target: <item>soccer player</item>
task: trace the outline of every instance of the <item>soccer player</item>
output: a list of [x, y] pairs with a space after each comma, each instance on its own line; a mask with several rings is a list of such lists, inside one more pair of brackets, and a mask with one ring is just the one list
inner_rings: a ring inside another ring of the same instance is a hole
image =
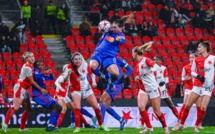
[[[64, 72], [59, 76], [55, 82], [56, 87], [55, 98], [58, 102], [62, 108], [62, 110], [59, 116], [56, 126], [57, 129], [59, 129], [60, 125], [61, 125], [65, 114], [67, 110], [67, 107], [71, 110], [73, 111], [74, 109], [74, 104], [70, 99], [68, 96], [69, 86], [70, 86], [70, 82], [69, 78], [71, 73], [71, 69], [66, 69], [66, 67], [64, 67]], [[85, 125], [86, 128], [91, 128], [91, 127], [84, 118], [82, 114], [81, 113], [81, 117], [80, 117], [82, 121]]]
[[122, 31], [125, 23], [130, 21], [133, 16], [133, 14], [130, 14], [130, 15], [122, 17], [123, 18], [114, 21], [113, 24], [112, 29], [114, 30], [111, 30], [103, 34], [103, 35], [97, 46], [93, 55], [91, 58], [90, 63], [90, 67], [93, 73], [98, 76], [101, 77], [99, 76], [105, 77], [103, 76], [102, 76], [99, 67], [101, 66], [108, 71], [111, 75], [111, 82], [109, 87], [112, 88], [114, 88], [114, 82], [118, 79], [119, 75], [119, 71], [116, 64], [116, 59], [117, 53], [119, 50], [119, 45], [124, 43], [125, 41], [125, 36]]
[[91, 73], [90, 67], [88, 65], [84, 60], [83, 56], [80, 53], [76, 52], [71, 57], [71, 63], [67, 65], [67, 68], [72, 70], [72, 72], [70, 76], [71, 88], [71, 92], [72, 98], [74, 102], [75, 108], [74, 110], [75, 120], [76, 129], [72, 132], [80, 132], [80, 114], [81, 102], [81, 98], [86, 99], [92, 107], [94, 109], [96, 116], [98, 120], [99, 126], [100, 129], [106, 131], [110, 131], [110, 129], [104, 126], [102, 122], [102, 115], [96, 99], [88, 80], [88, 74], [90, 74], [92, 78], [93, 84], [91, 85], [95, 86], [96, 84], [95, 79], [95, 75]]
[[[111, 115], [117, 120], [120, 122], [120, 130], [123, 130], [126, 122], [126, 120], [118, 115], [112, 107], [110, 107], [111, 101], [114, 101], [118, 93], [122, 90], [124, 86], [123, 81], [124, 77], [128, 77], [131, 74], [132, 70], [132, 69], [124, 59], [120, 57], [117, 57], [116, 59], [116, 63], [118, 67], [119, 71], [120, 78], [119, 76], [116, 83], [115, 81], [115, 87], [116, 88], [112, 89], [109, 88], [110, 84], [109, 83], [106, 90], [103, 94], [100, 99], [100, 110], [101, 108], [103, 122], [104, 122], [105, 114], [106, 111]], [[126, 76], [123, 76], [123, 69], [124, 67], [127, 71], [125, 75]], [[111, 77], [110, 73], [107, 73], [107, 79], [110, 80], [111, 78]]]
[[[49, 121], [47, 128], [46, 126], [46, 131], [57, 131], [57, 129], [55, 128], [57, 121], [58, 118], [62, 108], [61, 107], [49, 94], [44, 94], [34, 86], [32, 86], [32, 93], [33, 99], [37, 104], [42, 106], [43, 107], [47, 109], [51, 109]], [[43, 67], [43, 62], [39, 61], [35, 61], [34, 66], [34, 79], [37, 84], [41, 87], [45, 89], [45, 81], [50, 80], [54, 80], [54, 76], [53, 76], [51, 71], [50, 69], [43, 72], [42, 73]]]
[[[176, 125], [177, 128], [179, 121], [180, 123], [181, 116], [183, 111], [185, 107], [191, 92], [192, 92], [193, 84], [193, 77], [191, 75], [191, 68], [193, 61], [195, 57], [195, 55], [194, 54], [190, 54], [189, 57], [190, 63], [184, 66], [182, 70], [182, 83], [181, 83], [184, 87], [185, 88], [184, 91], [184, 99], [183, 104], [180, 110], [178, 118], [178, 123]], [[201, 107], [200, 107], [202, 99], [201, 101], [201, 98], [203, 97], [199, 97], [196, 102], [197, 114], [197, 119], [198, 117], [201, 112]], [[197, 126], [202, 129], [202, 126], [201, 125]]]
[[8, 123], [13, 115], [19, 108], [21, 104], [22, 104], [25, 110], [24, 111], [21, 118], [21, 122], [19, 131], [29, 131], [25, 127], [26, 122], [29, 116], [30, 110], [31, 112], [31, 107], [29, 95], [28, 90], [31, 86], [32, 85], [34, 86], [44, 94], [47, 94], [48, 92], [37, 84], [34, 80], [33, 77], [33, 65], [35, 61], [35, 60], [34, 56], [32, 52], [26, 52], [21, 56], [25, 59], [26, 63], [22, 66], [18, 81], [17, 82], [14, 86], [13, 91], [14, 89], [13, 105], [7, 112], [5, 121], [2, 122], [2, 128], [4, 132], [7, 132]]
[[213, 88], [214, 88], [214, 70], [215, 60], [215, 56], [209, 54], [210, 50], [211, 50], [211, 46], [210, 42], [200, 42], [198, 46], [198, 50], [199, 56], [194, 59], [191, 69], [191, 75], [195, 77], [194, 80], [194, 84], [191, 92], [185, 107], [181, 118], [180, 123], [176, 130], [183, 130], [185, 121], [189, 113], [189, 111], [192, 106], [200, 96], [202, 96], [201, 107], [201, 111], [193, 128], [194, 133], [195, 132], [199, 132], [198, 129], [198, 125], [203, 121], [205, 114], [206, 116], [206, 111], [208, 104], [209, 103]]
[[142, 118], [146, 124], [147, 128], [140, 132], [141, 133], [152, 132], [153, 130], [149, 118], [148, 113], [145, 109], [145, 107], [149, 99], [151, 100], [151, 104], [154, 112], [158, 118], [162, 125], [166, 134], [170, 133], [170, 132], [166, 124], [166, 121], [164, 115], [160, 110], [160, 101], [161, 101], [159, 92], [159, 87], [157, 83], [154, 75], [153, 72], [157, 71], [160, 69], [158, 65], [154, 63], [151, 59], [148, 58], [143, 56], [143, 50], [150, 48], [153, 43], [152, 41], [141, 46], [137, 46], [133, 48], [132, 52], [132, 56], [138, 63], [137, 67], [139, 75], [135, 77], [135, 80], [140, 82], [141, 87], [138, 95], [138, 105], [140, 112], [140, 114]]
[[153, 59], [156, 64], [161, 68], [153, 74], [155, 74], [155, 76], [156, 80], [159, 86], [159, 88], [161, 92], [161, 98], [167, 105], [172, 111], [173, 113], [176, 117], [177, 119], [178, 117], [178, 111], [176, 107], [174, 105], [172, 101], [167, 92], [166, 85], [169, 82], [168, 77], [168, 72], [166, 67], [162, 65], [161, 64], [162, 60], [160, 56], [154, 56]]

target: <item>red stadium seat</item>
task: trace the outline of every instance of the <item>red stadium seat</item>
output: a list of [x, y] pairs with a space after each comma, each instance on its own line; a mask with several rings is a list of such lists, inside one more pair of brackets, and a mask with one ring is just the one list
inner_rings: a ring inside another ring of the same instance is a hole
[[113, 12], [112, 10], [108, 12], [108, 16], [109, 20], [111, 19], [114, 14], [114, 10]]
[[[166, 36], [165, 29], [160, 27], [158, 29], [158, 36], [162, 37], [165, 36]], [[158, 25], [160, 26], [159, 23]]]
[[175, 32], [178, 37], [184, 37], [184, 34], [183, 29], [179, 28], [176, 28]]
[[164, 7], [162, 6], [164, 5], [160, 4], [158, 5], [157, 6], [157, 10], [159, 11]]
[[120, 17], [124, 16], [124, 11], [119, 10], [118, 13], [119, 17], [122, 18]]
[[148, 11], [153, 12], [157, 12], [156, 6], [153, 4], [149, 4], [147, 5], [148, 7]]
[[92, 27], [90, 28], [92, 36], [94, 36], [97, 31], [97, 27]]
[[195, 36], [198, 37], [202, 37], [203, 36], [202, 29], [198, 28], [195, 28], [194, 31]]
[[78, 35], [74, 36], [74, 37], [76, 44], [79, 43], [85, 43], [84, 40], [84, 38], [82, 36]]
[[152, 40], [151, 39], [149, 36], [143, 36], [142, 39], [143, 42], [146, 43]]
[[10, 53], [8, 52], [4, 52], [3, 57], [4, 61], [6, 61], [10, 60], [11, 62], [12, 57]]
[[139, 91], [139, 89], [132, 89], [132, 91], [134, 98], [137, 98]]
[[79, 35], [79, 28], [75, 27], [73, 27], [72, 30], [72, 35]]
[[188, 26], [185, 30], [186, 37], [187, 36], [194, 36], [193, 31], [193, 29], [192, 28], [188, 28]]
[[100, 99], [101, 95], [101, 94], [100, 90], [94, 89], [93, 90], [94, 94], [97, 99]]
[[36, 44], [43, 43], [44, 43], [43, 38], [41, 35], [37, 35], [35, 38], [35, 40]]
[[138, 43], [142, 43], [141, 37], [139, 36], [133, 36], [133, 38], [134, 44]]
[[116, 99], [122, 99], [122, 92], [119, 92], [116, 97]]
[[131, 89], [124, 89], [123, 91], [123, 95], [125, 99], [131, 99], [133, 97]]
[[166, 35], [171, 38], [171, 37], [175, 36], [175, 32], [173, 28], [167, 28], [166, 31]]
[[66, 40], [67, 43], [70, 42], [74, 43], [74, 39], [73, 36], [66, 36], [65, 40]]

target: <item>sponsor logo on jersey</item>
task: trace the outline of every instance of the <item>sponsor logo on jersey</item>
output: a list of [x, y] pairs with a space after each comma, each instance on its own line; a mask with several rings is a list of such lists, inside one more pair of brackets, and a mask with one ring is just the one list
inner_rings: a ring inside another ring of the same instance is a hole
[[106, 40], [110, 42], [114, 42], [114, 38], [110, 36], [108, 36], [107, 35]]

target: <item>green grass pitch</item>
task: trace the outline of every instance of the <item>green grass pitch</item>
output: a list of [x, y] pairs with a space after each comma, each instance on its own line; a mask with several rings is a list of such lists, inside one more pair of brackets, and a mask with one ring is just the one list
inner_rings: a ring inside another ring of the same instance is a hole
[[[140, 131], [143, 129], [127, 128], [126, 128], [122, 131], [119, 130], [119, 128], [111, 128], [111, 130], [110, 132], [106, 132], [96, 129], [82, 128], [80, 134], [114, 134], [139, 134], [139, 130]], [[28, 129], [32, 131], [30, 132], [19, 132], [19, 129], [17, 128], [8, 128], [7, 131], [7, 133], [12, 134], [22, 134], [20, 133], [29, 134], [42, 134], [47, 133], [51, 134], [53, 133], [58, 134], [56, 133], [63, 134], [72, 134], [73, 129], [63, 128], [61, 128], [59, 132], [47, 132], [46, 133], [45, 128], [30, 128]], [[204, 129], [200, 130], [200, 133], [198, 134], [215, 134], [215, 127], [204, 127]], [[185, 128], [183, 131], [177, 132], [175, 132], [171, 131], [172, 134], [174, 133], [177, 134], [194, 134], [191, 127], [187, 127], [189, 128]], [[154, 130], [155, 131], [151, 133], [153, 134], [164, 134], [164, 132], [162, 128], [155, 127]], [[0, 132], [2, 134], [4, 133], [1, 129]]]

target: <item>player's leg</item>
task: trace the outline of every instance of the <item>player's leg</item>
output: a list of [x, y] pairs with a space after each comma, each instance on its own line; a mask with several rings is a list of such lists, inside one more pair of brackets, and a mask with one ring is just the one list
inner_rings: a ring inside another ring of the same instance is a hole
[[88, 91], [88, 92], [86, 96], [86, 99], [92, 107], [94, 109], [96, 116], [98, 120], [98, 124], [99, 124], [101, 130], [108, 131], [110, 131], [110, 129], [104, 126], [103, 123], [102, 118], [102, 114], [100, 108], [98, 107], [98, 103], [96, 99], [94, 93], [93, 95], [92, 90]]
[[101, 74], [99, 66], [100, 66], [102, 62], [102, 58], [97, 54], [93, 54], [93, 56], [91, 58], [90, 63], [90, 67], [93, 73], [99, 77], [101, 76]]
[[25, 128], [25, 125], [31, 111], [31, 106], [30, 99], [28, 96], [27, 98], [23, 100], [22, 105], [25, 110], [24, 111], [21, 117], [20, 131], [27, 131], [29, 130]]
[[176, 117], [178, 120], [178, 111], [176, 107], [174, 105], [170, 97], [169, 97], [162, 99], [172, 111], [173, 113]]
[[80, 114], [81, 102], [81, 96], [80, 92], [75, 91], [73, 92], [72, 93], [72, 97], [74, 104], [74, 111], [75, 123], [76, 129], [72, 132], [80, 132], [80, 118], [81, 112]]
[[62, 108], [61, 112], [57, 121], [56, 127], [59, 128], [62, 123], [64, 116], [67, 110], [67, 105], [65, 101], [63, 100], [65, 99], [60, 99], [59, 98], [58, 103]]
[[144, 91], [140, 90], [138, 94], [137, 100], [138, 104], [138, 106], [140, 113], [142, 121], [145, 122], [147, 127], [143, 130], [139, 132], [141, 133], [152, 132], [153, 130], [152, 126], [150, 122], [147, 110], [145, 108], [147, 104], [149, 98], [148, 97], [148, 96]]
[[[198, 98], [196, 102], [197, 115], [197, 119], [200, 115], [201, 113], [201, 108], [202, 96]], [[199, 129], [204, 129], [204, 127], [202, 127], [202, 123], [201, 122], [198, 126]]]
[[183, 99], [183, 104], [179, 112], [178, 121], [179, 122], [181, 118], [182, 114], [182, 113], [184, 110], [189, 97], [190, 93], [189, 94], [185, 92], [187, 91], [185, 89], [184, 101]]
[[111, 101], [110, 95], [105, 91], [102, 95], [100, 99], [100, 107], [102, 115], [102, 122], [104, 122], [105, 115], [106, 111], [106, 101], [107, 103], [110, 99]]

